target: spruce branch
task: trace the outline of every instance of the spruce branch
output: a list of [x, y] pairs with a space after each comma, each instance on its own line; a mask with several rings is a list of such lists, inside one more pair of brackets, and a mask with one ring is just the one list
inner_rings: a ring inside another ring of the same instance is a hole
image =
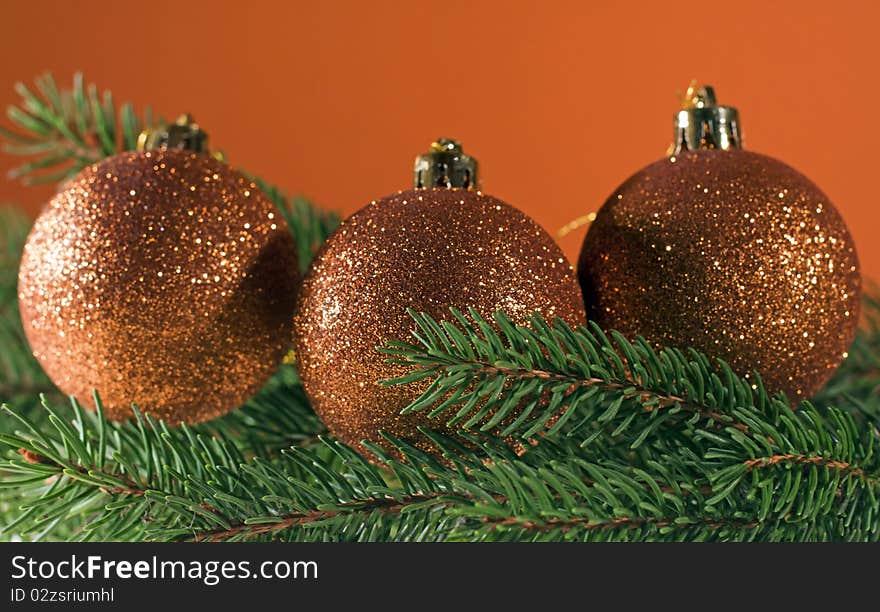
[[238, 409], [220, 418], [195, 426], [196, 431], [228, 440], [240, 450], [244, 456], [272, 457], [292, 446], [307, 447], [318, 443], [326, 428], [312, 409], [294, 368], [288, 365], [282, 365], [278, 372], [257, 394]]
[[536, 314], [529, 318], [529, 326], [517, 326], [501, 312], [495, 314], [492, 325], [474, 310], [468, 316], [452, 309], [453, 322], [438, 322], [423, 313], [410, 312], [416, 325], [413, 343], [394, 341], [382, 350], [394, 363], [411, 367], [411, 373], [383, 384], [405, 384], [430, 377], [432, 384], [404, 411], [429, 410], [431, 416], [453, 413], [446, 423], [468, 429], [479, 425], [482, 432], [501, 426], [503, 436], [515, 434], [528, 438], [546, 430], [551, 435], [564, 430], [567, 435], [582, 435], [585, 448], [600, 437], [616, 438], [627, 432], [636, 432], [630, 440], [634, 450], [649, 432], [665, 423], [679, 423], [681, 429], [691, 428], [694, 422], [706, 423], [715, 428], [730, 426], [743, 430], [748, 426], [733, 419], [732, 409], [744, 405], [759, 411], [772, 402], [756, 376], [755, 383], [737, 376], [722, 362], [715, 371], [707, 357], [692, 351], [689, 356], [673, 348], [656, 351], [640, 338], [632, 343], [616, 332], [606, 333], [593, 324], [575, 330], [560, 320], [550, 325]]
[[[696, 422], [713, 429], [732, 427], [748, 433], [748, 424], [735, 418], [735, 408], [759, 411], [790, 409], [787, 398], [768, 394], [756, 372], [747, 378], [738, 376], [723, 362], [712, 363], [704, 354], [652, 348], [641, 337], [632, 342], [613, 331], [606, 333], [594, 324], [573, 329], [560, 320], [549, 324], [536, 314], [525, 325], [516, 326], [500, 311], [489, 322], [473, 310], [466, 315], [453, 309], [449, 321], [439, 322], [422, 313], [410, 312], [415, 324], [412, 342], [392, 341], [382, 350], [393, 363], [410, 367], [409, 374], [382, 384], [403, 384], [426, 379], [433, 381], [427, 390], [404, 411], [428, 410], [431, 416], [444, 416], [449, 425], [486, 431], [500, 427], [503, 435], [534, 436], [546, 430], [552, 434], [581, 435], [585, 446], [629, 435], [634, 450], [645, 432], [663, 422], [680, 424], [679, 430], [686, 433]], [[843, 404], [860, 419], [877, 404], [877, 393], [859, 394], [866, 384], [876, 391], [874, 364], [880, 361], [880, 338], [877, 300], [869, 295], [864, 303], [870, 318], [856, 343], [858, 354], [844, 363], [833, 391], [818, 398], [820, 404]]]
[[[803, 453], [761, 454], [751, 447], [771, 426], [754, 416], [751, 429], [762, 432], [747, 440], [739, 430], [728, 427], [729, 437], [714, 437], [715, 448], [698, 458], [691, 447], [681, 447], [637, 465], [610, 457], [588, 458], [571, 438], [548, 439], [519, 457], [500, 438], [463, 432], [458, 440], [425, 431], [439, 451], [430, 455], [401, 440], [388, 439], [405, 460], [398, 461], [378, 447], [369, 447], [383, 462], [375, 466], [338, 441], [286, 450], [274, 457], [244, 457], [230, 440], [212, 437], [186, 427], [174, 431], [141, 415], [135, 424], [108, 423], [101, 414], [79, 411], [68, 426], [51, 409], [53, 432], [30, 429], [0, 438], [4, 444], [27, 451], [11, 455], [8, 470], [17, 476], [4, 485], [15, 488], [24, 500], [24, 513], [11, 526], [28, 534], [37, 531], [47, 519], [69, 522], [71, 515], [83, 523], [75, 538], [219, 541], [269, 539], [307, 541], [418, 540], [729, 540], [878, 539], [876, 497], [878, 465], [850, 416], [835, 410], [824, 416], [807, 403], [779, 436], [789, 436]], [[812, 440], [795, 438], [797, 426], [812, 432]], [[814, 446], [826, 448], [825, 460], [803, 459], [817, 456]]]
[[[17, 412], [5, 407], [6, 417], [25, 427], [24, 431], [0, 435], [0, 442], [14, 449], [2, 469], [0, 487], [11, 494], [3, 497], [4, 504], [13, 506], [5, 519], [4, 531], [15, 529], [26, 535], [42, 530], [49, 516], [65, 524], [74, 539], [89, 539], [97, 533], [107, 539], [140, 539], [148, 522], [163, 520], [167, 507], [154, 501], [157, 496], [178, 501], [186, 485], [182, 476], [184, 472], [191, 478], [201, 478], [224, 465], [237, 465], [254, 455], [249, 438], [232, 438], [226, 429], [262, 414], [234, 416], [232, 425], [218, 422], [174, 429], [135, 411], [134, 422], [118, 423], [107, 422], [96, 396], [97, 413], [87, 412], [73, 399], [71, 407], [74, 416], [70, 420], [46, 402], [43, 407], [48, 415], [49, 427], [39, 427]], [[281, 424], [307, 420], [319, 431], [321, 427], [313, 416], [285, 414], [282, 402], [272, 401]], [[265, 449], [270, 438], [264, 431], [260, 448]], [[258, 405], [240, 411], [259, 410]], [[70, 505], [70, 499], [77, 499], [81, 503]], [[278, 439], [288, 441], [279, 434]]]
[[282, 212], [293, 236], [298, 250], [298, 258], [302, 274], [306, 272], [314, 255], [320, 247], [333, 232], [339, 224], [339, 216], [334, 212], [321, 209], [316, 207], [303, 197], [286, 195], [278, 188], [257, 177], [251, 176], [259, 187]]
[[21, 99], [19, 105], [7, 107], [7, 116], [19, 131], [0, 129], [0, 136], [4, 141], [3, 150], [9, 154], [23, 156], [31, 159], [10, 172], [10, 178], [17, 178], [29, 184], [61, 182], [71, 177], [83, 168], [118, 152], [135, 149], [141, 130], [157, 125], [149, 108], [145, 108], [141, 115], [136, 114], [132, 104], [126, 102], [117, 109], [111, 91], [100, 92], [94, 84], [85, 85], [82, 74], [76, 73], [70, 88], [59, 89], [52, 75], [48, 73], [37, 78], [33, 88], [17, 82], [15, 88]]
[[407, 410], [429, 410], [433, 417], [446, 416], [446, 424], [488, 432], [500, 429], [500, 435], [543, 436], [574, 441], [583, 457], [600, 462], [611, 456], [647, 470], [660, 456], [692, 466], [692, 485], [712, 488], [709, 505], [761, 502], [750, 509], [764, 522], [776, 511], [797, 509], [795, 516], [816, 518], [823, 508], [833, 508], [842, 489], [854, 496], [846, 501], [869, 531], [876, 528], [875, 496], [880, 468], [876, 457], [877, 433], [854, 416], [835, 408], [820, 409], [805, 401], [795, 411], [784, 396], [770, 397], [759, 383], [734, 375], [723, 362], [713, 369], [707, 357], [691, 351], [689, 359], [680, 351], [654, 350], [641, 340], [631, 343], [617, 333], [606, 334], [596, 327], [574, 330], [559, 320], [552, 327], [535, 314], [527, 326], [515, 326], [500, 312], [494, 318], [494, 327], [472, 310], [469, 318], [453, 310], [453, 322], [438, 322], [423, 314], [413, 313], [415, 343], [393, 342], [385, 351], [395, 363], [409, 365], [413, 373], [386, 384], [404, 384], [429, 377], [433, 383]]
[[861, 324], [847, 357], [830, 381], [814, 400], [818, 403], [842, 406], [856, 412], [876, 426], [880, 426], [880, 303], [877, 288], [872, 286], [865, 295], [862, 302]]

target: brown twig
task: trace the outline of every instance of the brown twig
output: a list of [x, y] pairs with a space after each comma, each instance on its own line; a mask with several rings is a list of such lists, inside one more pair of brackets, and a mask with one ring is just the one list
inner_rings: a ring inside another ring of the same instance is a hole
[[399, 498], [372, 498], [352, 501], [341, 505], [341, 509], [321, 511], [316, 510], [302, 513], [293, 513], [280, 517], [278, 521], [271, 523], [247, 525], [243, 524], [237, 525], [229, 529], [222, 529], [206, 532], [182, 539], [199, 542], [206, 541], [212, 542], [228, 540], [242, 534], [249, 536], [254, 536], [273, 533], [298, 526], [307, 525], [332, 518], [349, 509], [372, 511], [377, 511], [383, 514], [398, 514], [409, 504], [437, 501], [437, 505], [444, 505], [449, 502], [443, 502], [439, 499], [447, 493], [435, 492], [434, 493], [410, 495]]
[[[516, 517], [502, 518], [483, 518], [481, 523], [502, 526], [515, 526], [529, 531], [544, 532], [559, 529], [564, 532], [577, 528], [588, 530], [610, 529], [622, 527], [633, 529], [645, 526], [660, 528], [681, 525], [687, 526], [694, 523], [681, 523], [672, 518], [638, 517], [629, 517], [623, 516], [604, 521], [597, 521], [586, 518], [552, 519], [537, 521]], [[229, 529], [216, 530], [199, 534], [186, 540], [200, 542], [207, 541], [212, 542], [225, 541], [240, 535], [250, 537], [274, 533], [295, 527], [312, 524], [338, 516], [343, 509], [327, 511], [312, 511], [304, 513], [292, 513], [272, 523], [252, 525], [238, 525]], [[450, 504], [441, 500], [443, 493], [431, 493], [395, 499], [382, 499], [360, 500], [342, 505], [357, 510], [375, 510], [385, 514], [399, 514], [408, 504], [437, 501], [437, 507]], [[715, 529], [729, 527], [748, 529], [759, 525], [759, 521], [727, 521], [713, 517], [703, 517], [695, 520]]]
[[537, 521], [515, 517], [507, 518], [484, 518], [482, 522], [499, 526], [516, 527], [535, 532], [545, 532], [558, 529], [565, 532], [578, 528], [588, 531], [619, 528], [634, 529], [648, 526], [656, 528], [679, 527], [686, 528], [698, 522], [710, 528], [715, 529], [730, 527], [741, 529], [750, 529], [758, 526], [761, 522], [754, 520], [726, 520], [715, 517], [704, 517], [692, 518], [690, 522], [682, 523], [674, 518], [664, 517], [632, 517], [622, 516], [600, 521], [587, 518], [549, 519]]
[[[121, 474], [108, 474], [109, 477], [124, 482], [124, 486], [101, 486], [97, 488], [106, 494], [115, 494], [119, 495], [124, 494], [135, 496], [143, 496], [148, 489], [144, 488], [129, 477]], [[55, 465], [59, 470], [63, 469], [87, 476], [90, 469], [95, 469], [85, 466], [78, 466], [71, 468], [58, 464], [53, 460], [42, 455], [37, 452], [22, 448], [18, 448], [18, 454], [22, 456], [26, 462], [33, 464]]]
[[[478, 360], [464, 360], [460, 362], [475, 367], [476, 371], [491, 375], [498, 375], [515, 378], [547, 380], [570, 383], [570, 389], [579, 388], [597, 387], [607, 391], [619, 391], [633, 387], [633, 391], [626, 394], [626, 399], [638, 398], [643, 404], [652, 399], [658, 400], [657, 408], [663, 409], [674, 406], [678, 406], [690, 412], [699, 414], [706, 418], [721, 421], [725, 421], [725, 415], [690, 401], [685, 398], [670, 394], [665, 395], [645, 388], [639, 388], [635, 381], [617, 382], [604, 380], [596, 377], [582, 378], [554, 373], [536, 369], [512, 368], [501, 367]], [[732, 423], [731, 426], [744, 432], [748, 432], [748, 427], [743, 423]], [[652, 412], [656, 406], [642, 406], [646, 412]], [[437, 368], [426, 366], [419, 366], [423, 370], [433, 370]]]
[[830, 469], [837, 470], [860, 479], [873, 486], [880, 486], [880, 477], [867, 474], [864, 469], [843, 461], [820, 456], [811, 456], [794, 453], [784, 453], [748, 460], [743, 463], [749, 471], [760, 468], [767, 467], [786, 462], [793, 464], [822, 466]]

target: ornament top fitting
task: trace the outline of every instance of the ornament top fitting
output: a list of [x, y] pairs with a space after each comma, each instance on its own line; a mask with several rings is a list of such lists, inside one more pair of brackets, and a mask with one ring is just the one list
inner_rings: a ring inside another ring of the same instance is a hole
[[440, 138], [431, 144], [431, 150], [417, 157], [414, 166], [414, 188], [458, 188], [471, 190], [478, 188], [478, 164], [476, 159], [463, 153], [460, 143], [452, 139]]
[[674, 116], [674, 144], [671, 150], [672, 154], [703, 149], [717, 149], [728, 150], [742, 147], [742, 135], [737, 108], [718, 105], [714, 90], [711, 86], [698, 87], [696, 83], [692, 81], [682, 101], [682, 109]]
[[207, 144], [208, 136], [193, 119], [191, 115], [187, 113], [179, 116], [173, 124], [144, 130], [139, 136], [137, 146], [137, 151], [147, 151], [157, 149], [173, 149], [203, 153], [210, 153]]

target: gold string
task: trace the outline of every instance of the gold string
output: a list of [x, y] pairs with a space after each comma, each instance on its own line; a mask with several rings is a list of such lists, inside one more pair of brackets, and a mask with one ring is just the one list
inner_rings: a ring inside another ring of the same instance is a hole
[[[677, 92], [681, 109], [684, 110], [696, 108], [700, 100], [697, 93], [701, 87], [696, 79], [692, 79], [684, 93], [680, 91]], [[592, 212], [576, 218], [562, 226], [556, 233], [557, 240], [563, 238], [572, 232], [582, 227], [591, 223], [596, 219], [596, 212]], [[674, 144], [672, 144], [666, 154], [671, 155], [674, 150]]]
[[[692, 79], [684, 93], [678, 91], [677, 93], [681, 110], [687, 110], [697, 108], [700, 101], [698, 93], [700, 87], [698, 82], [696, 79]], [[675, 153], [676, 143], [672, 142], [668, 147], [666, 153], [667, 158]]]
[[562, 239], [570, 233], [594, 221], [596, 217], [596, 212], [592, 212], [585, 215], [578, 217], [567, 223], [558, 230], [556, 234], [556, 239]]
[[680, 105], [682, 110], [696, 109], [700, 101], [700, 99], [697, 93], [700, 88], [697, 80], [692, 78], [684, 94], [678, 92]]

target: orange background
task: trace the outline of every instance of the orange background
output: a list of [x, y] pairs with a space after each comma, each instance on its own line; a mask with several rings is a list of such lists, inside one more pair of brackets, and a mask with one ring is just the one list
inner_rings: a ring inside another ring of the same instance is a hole
[[[553, 233], [571, 219], [596, 209], [616, 186], [631, 173], [663, 155], [671, 137], [671, 117], [677, 106], [676, 94], [694, 77], [714, 85], [721, 101], [739, 107], [748, 148], [780, 158], [812, 178], [838, 205], [855, 236], [865, 274], [880, 277], [880, 241], [875, 237], [878, 215], [877, 162], [880, 38], [876, 32], [880, 11], [874, 3], [821, 2], [715, 2], [685, 3], [456, 1], [368, 2], [63, 2], [6, 0], [0, 25], [0, 105], [17, 102], [12, 85], [50, 69], [64, 86], [77, 70], [122, 101], [151, 105], [166, 118], [190, 110], [232, 162], [324, 206], [350, 213], [370, 200], [410, 184], [412, 159], [440, 134], [456, 137], [480, 160], [484, 189], [528, 212]], [[34, 214], [52, 191], [0, 181], [0, 201], [19, 202]], [[561, 240], [570, 257], [576, 257], [584, 229]], [[0, 155], [0, 172], [4, 173], [19, 160]]]

